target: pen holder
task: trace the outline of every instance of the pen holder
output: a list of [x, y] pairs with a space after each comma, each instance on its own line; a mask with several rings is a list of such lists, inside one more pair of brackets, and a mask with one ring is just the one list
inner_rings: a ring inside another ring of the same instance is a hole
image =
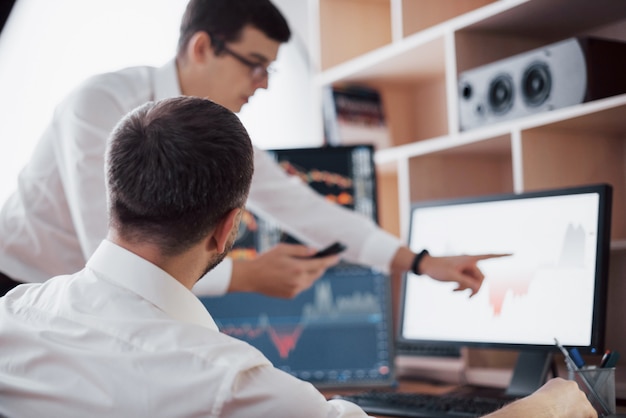
[[578, 370], [570, 370], [568, 375], [569, 379], [577, 382], [580, 388], [585, 394], [598, 413], [599, 418], [616, 412], [615, 373], [615, 368], [599, 368], [593, 367], [591, 368], [582, 368]]

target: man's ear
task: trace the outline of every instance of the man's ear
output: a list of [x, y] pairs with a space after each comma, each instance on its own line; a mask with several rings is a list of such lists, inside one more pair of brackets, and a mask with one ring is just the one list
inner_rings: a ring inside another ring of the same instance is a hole
[[187, 45], [187, 54], [189, 58], [193, 61], [197, 62], [201, 62], [205, 61], [208, 56], [213, 56], [214, 52], [211, 42], [211, 37], [205, 31], [200, 31], [193, 34]]
[[234, 229], [239, 227], [239, 223], [241, 210], [240, 208], [235, 208], [228, 212], [217, 225], [213, 233], [212, 239], [209, 241], [210, 249], [222, 253], [224, 252]]

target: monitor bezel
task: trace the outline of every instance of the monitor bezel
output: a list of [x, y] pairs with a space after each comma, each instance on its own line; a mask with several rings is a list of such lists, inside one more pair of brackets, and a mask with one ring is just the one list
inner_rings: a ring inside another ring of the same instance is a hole
[[[599, 195], [598, 232], [598, 237], [596, 245], [596, 257], [592, 328], [590, 344], [586, 346], [575, 346], [582, 354], [599, 354], [604, 351], [606, 322], [606, 311], [608, 282], [611, 224], [612, 200], [612, 185], [605, 183], [581, 186], [547, 189], [518, 193], [508, 193], [426, 201], [412, 202], [410, 210], [410, 227], [409, 231], [413, 231], [413, 212], [422, 208], [497, 201], [526, 199], [530, 198], [594, 193]], [[399, 306], [397, 333], [396, 341], [403, 345], [434, 346], [443, 347], [447, 346], [532, 351], [548, 351], [555, 352], [559, 349], [553, 344], [536, 344], [465, 341], [461, 340], [452, 341], [442, 340], [412, 339], [403, 337], [405, 302], [406, 304], [406, 286], [411, 273], [405, 273], [402, 278]], [[412, 243], [408, 242], [409, 248]], [[408, 239], [410, 241], [410, 233]]]

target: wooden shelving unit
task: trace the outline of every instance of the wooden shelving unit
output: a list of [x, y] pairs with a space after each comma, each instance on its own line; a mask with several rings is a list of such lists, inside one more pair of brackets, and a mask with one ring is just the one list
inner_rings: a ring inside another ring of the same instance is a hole
[[626, 306], [619, 302], [626, 294], [617, 272], [626, 271], [626, 221], [622, 216], [626, 208], [626, 94], [611, 97], [465, 131], [459, 129], [458, 92], [458, 75], [466, 70], [571, 37], [592, 35], [626, 41], [626, 2], [609, 0], [409, 0], [309, 0], [316, 31], [320, 69], [315, 81], [320, 90], [325, 86], [358, 83], [377, 88], [382, 94], [393, 146], [377, 150], [375, 158], [378, 165], [380, 218], [383, 227], [403, 238], [408, 228], [408, 210], [412, 201], [501, 193], [519, 192], [602, 182], [612, 183], [614, 193], [610, 287], [623, 293], [610, 295], [607, 346], [626, 352], [626, 337], [620, 336], [619, 318], [626, 318]]

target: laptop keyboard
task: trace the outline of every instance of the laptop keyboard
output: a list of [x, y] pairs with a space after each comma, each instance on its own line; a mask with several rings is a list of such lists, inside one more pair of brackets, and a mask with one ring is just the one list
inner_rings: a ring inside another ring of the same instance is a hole
[[509, 403], [513, 399], [498, 397], [476, 396], [470, 396], [462, 394], [452, 394], [434, 395], [406, 392], [369, 391], [356, 394], [338, 396], [334, 398], [347, 400], [358, 405], [366, 412], [370, 414], [380, 414], [400, 417], [421, 418], [479, 417], [490, 413]]

